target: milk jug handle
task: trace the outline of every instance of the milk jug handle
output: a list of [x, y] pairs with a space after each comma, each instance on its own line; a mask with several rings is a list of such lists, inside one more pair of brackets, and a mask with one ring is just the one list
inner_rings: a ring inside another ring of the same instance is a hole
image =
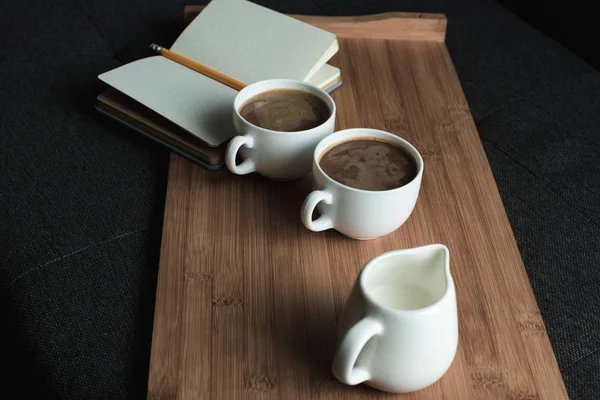
[[370, 374], [365, 366], [355, 366], [358, 358], [366, 343], [374, 336], [382, 333], [383, 327], [377, 319], [372, 317], [365, 317], [348, 330], [337, 349], [333, 362], [333, 373], [339, 380], [349, 385], [356, 385], [370, 379]]

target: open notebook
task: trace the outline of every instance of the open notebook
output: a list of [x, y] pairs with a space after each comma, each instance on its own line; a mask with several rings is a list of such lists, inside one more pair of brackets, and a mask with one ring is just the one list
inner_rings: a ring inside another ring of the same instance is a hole
[[[335, 35], [245, 0], [213, 0], [188, 26], [171, 47], [174, 51], [248, 84], [266, 79], [285, 78], [308, 81], [330, 92], [341, 83], [340, 70], [325, 63], [339, 50]], [[235, 133], [232, 122], [232, 104], [237, 91], [162, 56], [154, 56], [133, 62], [100, 75], [100, 79], [114, 88], [98, 96], [97, 108], [195, 161], [215, 167], [221, 165], [224, 146]]]

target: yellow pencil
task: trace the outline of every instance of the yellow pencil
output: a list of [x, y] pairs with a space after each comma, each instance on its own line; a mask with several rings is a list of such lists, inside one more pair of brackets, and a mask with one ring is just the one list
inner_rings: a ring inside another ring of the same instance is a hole
[[217, 71], [181, 55], [165, 48], [159, 45], [153, 43], [150, 47], [152, 50], [171, 60], [191, 69], [237, 90], [241, 90], [247, 85], [235, 79]]

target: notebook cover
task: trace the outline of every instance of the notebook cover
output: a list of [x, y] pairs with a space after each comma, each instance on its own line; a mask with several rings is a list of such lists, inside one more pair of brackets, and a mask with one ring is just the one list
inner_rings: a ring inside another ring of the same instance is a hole
[[207, 145], [202, 141], [175, 124], [129, 97], [113, 88], [109, 88], [97, 97], [96, 109], [160, 143], [171, 149], [176, 149], [179, 154], [183, 154], [189, 159], [206, 167], [219, 168], [223, 163], [223, 156], [227, 142], [216, 148]]

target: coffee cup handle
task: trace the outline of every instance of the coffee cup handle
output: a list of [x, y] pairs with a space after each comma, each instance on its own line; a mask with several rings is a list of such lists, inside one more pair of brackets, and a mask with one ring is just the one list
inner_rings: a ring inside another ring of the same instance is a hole
[[372, 317], [366, 317], [353, 326], [346, 334], [340, 343], [334, 356], [332, 370], [337, 379], [348, 385], [356, 385], [368, 380], [371, 378], [370, 372], [364, 367], [355, 365], [360, 354], [367, 342], [374, 336], [382, 333], [383, 327], [379, 321]]
[[236, 136], [231, 139], [227, 147], [225, 157], [225, 163], [230, 171], [238, 175], [244, 175], [255, 171], [255, 162], [249, 158], [244, 159], [240, 164], [236, 164], [236, 157], [240, 148], [244, 146], [252, 149], [254, 144], [254, 139], [247, 134], [242, 136]]
[[312, 220], [312, 215], [317, 205], [322, 201], [328, 204], [332, 204], [333, 198], [331, 193], [321, 190], [315, 190], [308, 195], [304, 201], [301, 211], [301, 219], [307, 229], [317, 232], [333, 228], [333, 223], [332, 218], [326, 215], [322, 215], [315, 220]]

